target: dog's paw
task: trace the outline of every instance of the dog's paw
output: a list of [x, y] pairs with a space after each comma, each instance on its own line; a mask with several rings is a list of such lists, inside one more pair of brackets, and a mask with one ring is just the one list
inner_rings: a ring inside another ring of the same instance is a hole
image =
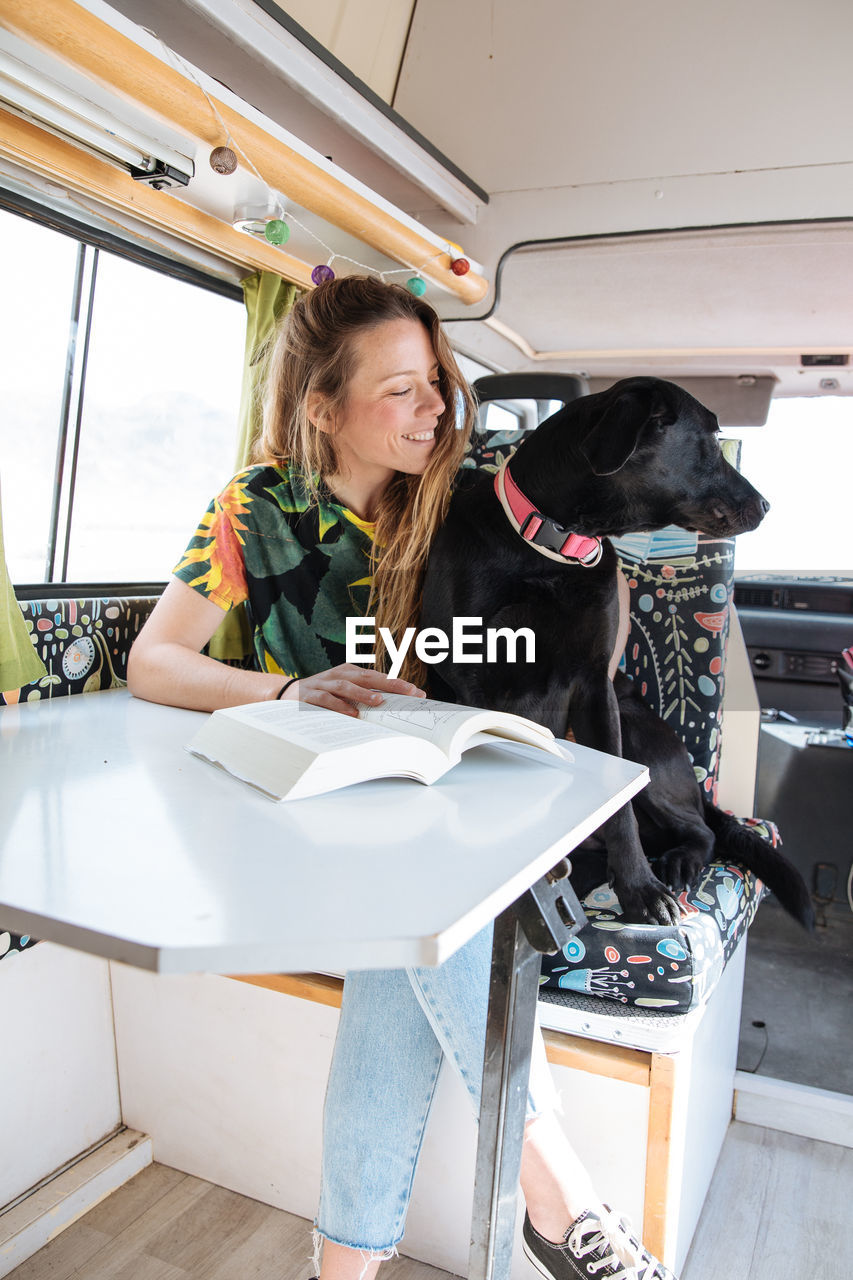
[[668, 927], [679, 925], [681, 918], [681, 911], [675, 898], [663, 883], [654, 876], [650, 876], [649, 880], [631, 887], [614, 885], [615, 892], [622, 907], [624, 923], [652, 924]]
[[676, 847], [655, 860], [654, 869], [659, 879], [672, 891], [677, 894], [693, 886], [698, 880], [705, 863], [705, 858], [702, 853], [683, 847]]

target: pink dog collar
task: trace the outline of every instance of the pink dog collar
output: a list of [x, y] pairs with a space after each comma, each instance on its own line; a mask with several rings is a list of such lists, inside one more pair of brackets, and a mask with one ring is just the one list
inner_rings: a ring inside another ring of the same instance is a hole
[[591, 567], [599, 562], [602, 554], [602, 544], [599, 538], [581, 535], [567, 530], [552, 519], [540, 513], [521, 491], [511, 475], [508, 465], [505, 461], [495, 477], [494, 485], [496, 493], [512, 525], [525, 541], [541, 553], [556, 560], [576, 562], [586, 567]]

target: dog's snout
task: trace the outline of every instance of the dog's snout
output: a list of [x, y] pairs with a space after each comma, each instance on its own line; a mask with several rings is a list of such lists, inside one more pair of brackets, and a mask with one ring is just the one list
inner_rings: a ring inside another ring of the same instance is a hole
[[757, 528], [764, 518], [770, 508], [770, 502], [757, 492], [745, 505], [743, 510], [744, 532]]

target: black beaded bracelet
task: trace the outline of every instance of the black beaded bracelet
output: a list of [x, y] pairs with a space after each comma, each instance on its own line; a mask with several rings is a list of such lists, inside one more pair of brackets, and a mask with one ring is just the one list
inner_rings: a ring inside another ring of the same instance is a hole
[[298, 681], [299, 677], [293, 677], [286, 681], [276, 696], [275, 700], [281, 699], [286, 690], [290, 687], [290, 685]]

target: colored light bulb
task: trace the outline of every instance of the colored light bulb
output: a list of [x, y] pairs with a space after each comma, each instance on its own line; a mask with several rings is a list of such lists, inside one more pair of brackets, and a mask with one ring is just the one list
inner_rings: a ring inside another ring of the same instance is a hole
[[209, 162], [214, 171], [220, 174], [227, 175], [234, 173], [238, 165], [237, 157], [233, 150], [225, 146], [219, 146], [210, 151]]
[[290, 230], [286, 222], [280, 219], [271, 219], [266, 223], [264, 231], [265, 238], [272, 244], [279, 245], [286, 243], [290, 235]]

